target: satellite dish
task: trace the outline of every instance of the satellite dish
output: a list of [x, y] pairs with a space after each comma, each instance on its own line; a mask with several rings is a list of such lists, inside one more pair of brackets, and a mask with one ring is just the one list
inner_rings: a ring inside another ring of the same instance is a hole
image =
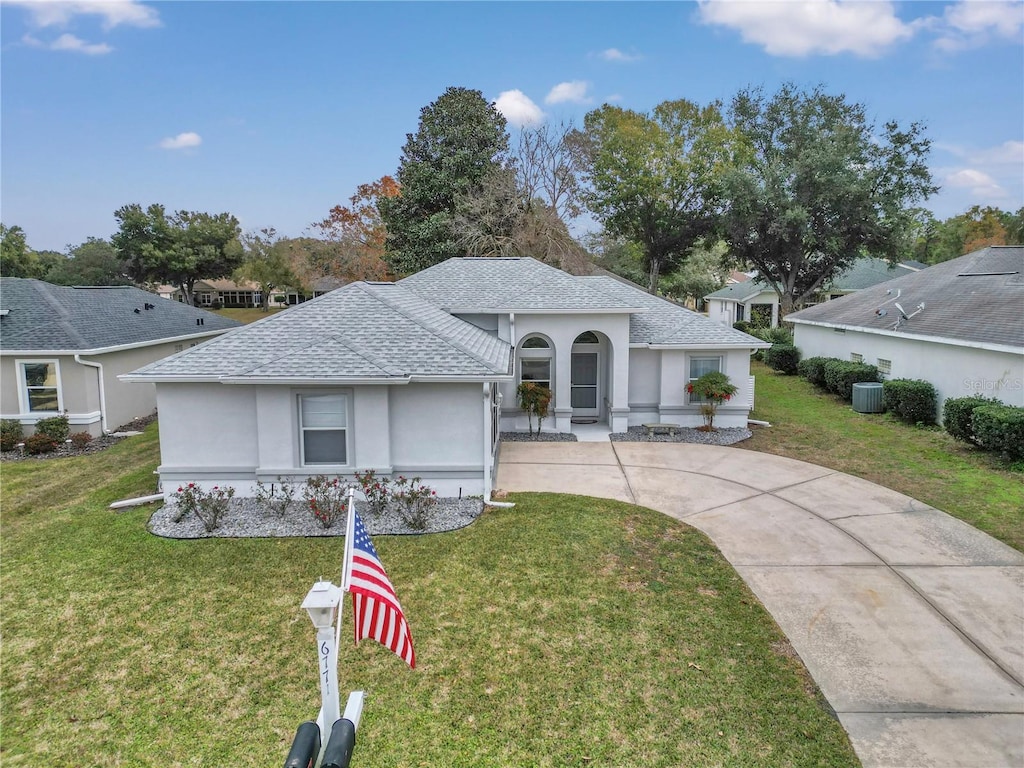
[[897, 301], [894, 305], [901, 315], [903, 319], [908, 319], [907, 313]]

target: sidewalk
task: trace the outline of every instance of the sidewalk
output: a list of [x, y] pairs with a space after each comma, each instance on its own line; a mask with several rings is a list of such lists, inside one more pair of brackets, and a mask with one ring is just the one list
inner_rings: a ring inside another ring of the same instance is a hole
[[678, 443], [503, 443], [496, 486], [506, 491], [544, 491], [606, 497], [649, 507], [696, 527], [711, 538], [782, 628], [843, 724], [865, 768], [1021, 768], [1024, 764], [1024, 555], [964, 523], [901, 494], [854, 477], [800, 461], [740, 449]]

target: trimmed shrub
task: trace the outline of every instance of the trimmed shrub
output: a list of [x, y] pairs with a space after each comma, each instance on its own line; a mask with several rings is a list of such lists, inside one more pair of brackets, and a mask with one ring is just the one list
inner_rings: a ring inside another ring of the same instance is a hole
[[972, 417], [972, 428], [977, 444], [983, 449], [1001, 454], [1005, 458], [1012, 460], [1024, 459], [1024, 408], [999, 404], [986, 404], [975, 408]]
[[797, 373], [800, 356], [799, 350], [791, 344], [774, 344], [772, 347], [764, 351], [764, 362], [773, 369], [787, 375], [793, 375]]
[[746, 333], [751, 333], [752, 327], [749, 322], [740, 320], [741, 321], [737, 321], [733, 324], [733, 328], [739, 331]]
[[18, 443], [22, 442], [23, 434], [23, 430], [21, 422], [16, 419], [3, 419], [0, 423], [0, 450], [7, 451], [14, 450]]
[[778, 327], [776, 328], [767, 328], [759, 329], [756, 335], [763, 340], [773, 344], [788, 345], [793, 345], [794, 339], [792, 331], [784, 327]]
[[937, 409], [937, 394], [933, 385], [923, 380], [895, 379], [883, 382], [883, 407], [903, 421], [912, 424], [935, 424]]
[[73, 446], [78, 449], [81, 449], [85, 447], [91, 442], [93, 438], [91, 434], [87, 432], [79, 432], [71, 434], [70, 439]]
[[68, 438], [69, 432], [69, 421], [67, 415], [62, 415], [39, 420], [35, 426], [35, 433], [45, 435], [58, 443], [63, 442]]
[[849, 402], [852, 398], [852, 392], [853, 384], [864, 382], [877, 382], [879, 377], [877, 368], [872, 365], [835, 360], [831, 360], [824, 366], [824, 372], [826, 388], [831, 392], [842, 397]]
[[55, 451], [59, 444], [59, 442], [45, 434], [40, 433], [36, 433], [24, 439], [25, 451], [32, 456]]
[[824, 369], [827, 363], [834, 360], [839, 361], [835, 358], [821, 357], [812, 357], [801, 360], [798, 364], [797, 371], [799, 375], [813, 385], [823, 388], [826, 386]]
[[977, 445], [974, 435], [972, 424], [973, 411], [979, 406], [1000, 403], [996, 398], [989, 398], [979, 395], [969, 397], [951, 398], [946, 400], [943, 407], [943, 425], [947, 433], [955, 439]]

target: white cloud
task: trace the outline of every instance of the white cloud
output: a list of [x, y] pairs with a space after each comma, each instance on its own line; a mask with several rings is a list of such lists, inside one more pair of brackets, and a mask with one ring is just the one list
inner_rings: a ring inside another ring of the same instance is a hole
[[47, 46], [50, 50], [55, 50], [76, 52], [88, 55], [101, 55], [109, 53], [113, 51], [113, 47], [105, 43], [88, 43], [71, 34], [65, 33]]
[[502, 115], [513, 125], [519, 127], [530, 127], [542, 123], [545, 118], [545, 114], [535, 103], [520, 90], [516, 89], [502, 92], [496, 101], [495, 106]]
[[159, 146], [163, 149], [173, 150], [190, 148], [199, 146], [202, 142], [201, 136], [194, 132], [183, 132], [174, 137], [169, 137], [162, 140]]
[[893, 44], [913, 37], [915, 25], [905, 23], [898, 18], [891, 2], [859, 2], [852, 0], [803, 0], [787, 2], [780, 0], [741, 1], [721, 0], [702, 0], [699, 5], [699, 18], [703, 23], [724, 26], [739, 31], [743, 41], [762, 45], [767, 53], [779, 56], [802, 57], [815, 54], [834, 55], [848, 52], [863, 57], [877, 57]]
[[641, 56], [637, 54], [628, 54], [616, 48], [609, 48], [598, 54], [604, 60], [612, 62], [631, 62], [639, 60]]
[[155, 27], [161, 24], [158, 12], [152, 6], [144, 5], [136, 0], [3, 0], [6, 5], [23, 7], [29, 12], [32, 25], [37, 27], [66, 26], [77, 16], [100, 16], [104, 29], [109, 29], [121, 25], [140, 27]]
[[994, 197], [998, 198], [1005, 196], [1006, 192], [991, 175], [978, 170], [967, 168], [948, 174], [944, 180], [946, 185], [956, 188], [968, 188], [973, 196], [985, 198]]
[[570, 102], [580, 104], [586, 104], [592, 101], [586, 94], [590, 84], [585, 81], [569, 81], [560, 83], [552, 88], [545, 99], [545, 103], [550, 104], [556, 104], [566, 102]]
[[936, 47], [945, 51], [954, 51], [977, 47], [987, 44], [994, 37], [1020, 42], [1021, 38], [1021, 31], [1024, 26], [1024, 3], [1003, 1], [997, 2], [982, 0], [963, 0], [946, 8], [942, 21], [942, 33], [935, 43]]

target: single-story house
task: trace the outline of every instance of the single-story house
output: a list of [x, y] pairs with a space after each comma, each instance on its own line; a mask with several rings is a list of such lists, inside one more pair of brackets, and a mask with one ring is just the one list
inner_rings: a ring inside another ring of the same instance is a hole
[[[193, 288], [195, 306], [205, 308], [257, 308], [261, 306], [262, 290], [259, 284], [251, 281], [238, 282], [227, 279], [207, 279], [197, 281]], [[158, 285], [154, 290], [160, 297], [184, 303], [184, 295], [180, 287], [171, 285]], [[286, 295], [290, 289], [284, 288], [279, 291], [275, 290], [270, 298], [269, 307], [282, 307], [295, 302], [287, 302]]]
[[118, 380], [118, 376], [183, 350], [240, 325], [235, 321], [176, 302], [159, 301], [152, 293], [128, 286], [102, 287], [60, 287], [36, 279], [0, 278], [0, 416], [5, 419], [18, 419], [30, 434], [38, 420], [66, 413], [73, 431], [87, 431], [95, 437], [156, 409], [156, 390], [151, 386], [132, 386]]
[[875, 364], [886, 378], [924, 379], [935, 385], [941, 404], [945, 399], [979, 394], [994, 397], [1010, 405], [1024, 406], [1024, 246], [992, 246], [829, 302], [799, 311], [786, 317], [794, 324], [795, 343], [805, 357], [824, 356]]
[[[730, 326], [739, 321], [750, 322], [759, 327], [779, 327], [779, 296], [771, 286], [761, 280], [753, 279], [728, 285], [704, 297], [707, 303], [708, 315], [711, 320]], [[864, 257], [858, 260], [828, 284], [807, 306], [834, 299], [924, 269], [927, 265], [911, 260], [893, 266], [884, 260]]]
[[[500, 431], [528, 429], [528, 416], [517, 406], [517, 386], [528, 381], [549, 388], [554, 396], [545, 429], [571, 433], [575, 423], [597, 423], [616, 433], [646, 422], [701, 425], [700, 403], [685, 392], [686, 383], [713, 369], [726, 373], [740, 392], [720, 408], [716, 423], [724, 427], [745, 426], [754, 394], [748, 357], [765, 343], [608, 276], [573, 276], [531, 258], [454, 258], [394, 283], [356, 282], [122, 377], [128, 381], [155, 384], [161, 420], [161, 479], [165, 487], [185, 481], [234, 486], [241, 495], [251, 494], [255, 482], [372, 469], [383, 475], [419, 476], [443, 495], [488, 493]], [[219, 424], [199, 441], [184, 418]]]

